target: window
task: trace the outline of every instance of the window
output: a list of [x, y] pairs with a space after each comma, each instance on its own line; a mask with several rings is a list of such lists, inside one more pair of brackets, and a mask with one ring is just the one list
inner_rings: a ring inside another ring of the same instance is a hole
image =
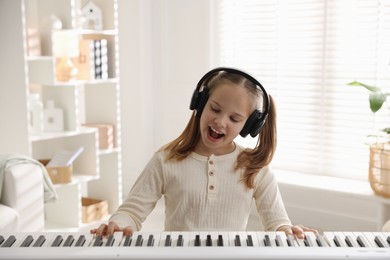
[[[366, 180], [368, 173], [369, 149], [366, 143], [367, 135], [390, 124], [390, 110], [383, 109], [374, 116], [370, 111], [368, 101], [368, 94], [365, 89], [347, 86], [348, 82], [355, 80], [383, 87], [390, 87], [390, 0], [296, 0], [292, 1], [260, 0], [256, 1], [216, 0], [212, 8], [215, 19], [212, 31], [215, 57], [215, 64], [240, 68], [255, 76], [275, 99], [278, 118], [278, 147], [272, 166], [276, 168], [307, 173]], [[256, 142], [248, 137], [238, 140], [246, 145]]]

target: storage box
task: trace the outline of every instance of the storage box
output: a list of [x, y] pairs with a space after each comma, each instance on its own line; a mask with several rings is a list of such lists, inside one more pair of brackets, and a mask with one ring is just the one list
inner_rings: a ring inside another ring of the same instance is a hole
[[99, 149], [110, 149], [114, 148], [114, 125], [110, 124], [84, 124], [84, 126], [89, 127], [96, 128], [98, 129], [99, 139]]
[[73, 169], [73, 165], [67, 166], [46, 166], [47, 164], [50, 160], [46, 159], [42, 159], [44, 160], [39, 160], [46, 168], [46, 169], [51, 180], [53, 184], [63, 184], [72, 182]]
[[108, 215], [108, 202], [105, 200], [101, 200], [90, 198], [82, 197], [82, 222], [84, 223], [88, 223], [93, 221], [100, 220]]

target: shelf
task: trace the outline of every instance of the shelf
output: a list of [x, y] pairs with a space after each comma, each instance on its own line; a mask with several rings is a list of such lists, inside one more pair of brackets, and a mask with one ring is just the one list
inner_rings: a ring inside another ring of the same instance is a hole
[[62, 138], [66, 137], [70, 137], [82, 134], [95, 133], [97, 132], [96, 129], [90, 128], [81, 128], [80, 130], [76, 131], [53, 132], [46, 132], [42, 133], [39, 135], [30, 135], [30, 138], [31, 142], [36, 142], [54, 139]]
[[97, 180], [101, 177], [98, 176], [86, 175], [79, 174], [76, 172], [75, 171], [72, 175], [72, 182], [68, 183], [58, 184], [54, 184], [55, 189], [56, 188], [68, 185], [81, 184], [86, 183], [93, 180]]
[[[62, 150], [73, 150], [83, 146], [83, 151], [72, 164], [72, 182], [54, 185], [59, 197], [58, 202], [45, 204], [45, 229], [50, 230], [79, 230], [95, 223], [83, 224], [81, 217], [81, 197], [97, 198], [107, 200], [109, 204], [109, 213], [115, 211], [122, 201], [122, 184], [120, 127], [119, 66], [117, 6], [117, 0], [94, 0], [93, 2], [102, 12], [102, 30], [80, 29], [82, 17], [81, 10], [88, 0], [36, 0], [32, 1], [23, 1], [23, 30], [30, 33], [18, 33], [24, 37], [25, 47], [19, 49], [25, 62], [27, 75], [23, 72], [25, 77], [23, 87], [27, 88], [17, 96], [16, 102], [27, 103], [20, 107], [28, 107], [27, 89], [29, 94], [39, 92], [41, 101], [44, 109], [48, 108], [49, 101], [53, 102], [56, 108], [63, 109], [63, 131], [34, 134], [29, 133], [29, 119], [28, 116], [18, 128], [24, 130], [14, 132], [21, 139], [26, 138], [26, 150], [32, 158], [40, 160], [53, 158], [56, 152]], [[114, 149], [99, 150], [99, 133], [96, 128], [84, 127], [85, 124], [106, 124], [112, 126], [115, 132]], [[75, 56], [70, 59], [79, 70], [78, 79], [72, 79], [68, 81], [57, 81], [58, 78], [68, 79], [66, 66], [61, 68], [58, 57], [61, 53], [64, 56]], [[55, 30], [48, 22], [55, 16], [61, 21], [61, 30]], [[93, 41], [102, 39], [107, 43], [107, 50], [95, 50], [97, 42]], [[107, 75], [104, 67], [99, 66], [107, 60]], [[94, 79], [100, 77], [99, 69], [104, 71], [103, 79]], [[105, 53], [101, 60], [95, 59], [100, 53]], [[77, 47], [82, 51], [72, 53]], [[25, 111], [25, 115], [30, 115], [29, 111]]]
[[114, 36], [118, 34], [118, 30], [114, 29], [93, 30], [89, 29], [80, 29], [76, 28], [74, 29], [64, 29], [54, 31], [56, 32], [68, 32], [72, 33], [72, 32], [79, 35], [88, 35], [105, 36]]
[[99, 155], [106, 155], [114, 153], [118, 153], [120, 152], [120, 148], [116, 148], [118, 147], [111, 149], [100, 149], [99, 151]]
[[119, 79], [115, 77], [112, 77], [105, 79], [81, 80], [57, 81], [55, 75], [55, 56], [31, 56], [27, 58], [29, 69], [29, 79], [30, 83], [47, 85], [55, 87], [56, 86], [75, 86], [88, 84], [89, 85], [95, 85], [109, 83], [115, 84], [119, 83]]

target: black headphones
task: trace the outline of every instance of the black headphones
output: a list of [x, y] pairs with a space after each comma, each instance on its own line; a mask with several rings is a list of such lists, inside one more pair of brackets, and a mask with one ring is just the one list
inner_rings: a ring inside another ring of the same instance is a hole
[[264, 88], [255, 78], [248, 74], [240, 70], [232, 68], [223, 67], [219, 67], [212, 70], [207, 73], [200, 79], [194, 92], [191, 100], [190, 107], [191, 110], [196, 110], [196, 116], [200, 118], [200, 117], [209, 97], [209, 89], [207, 85], [203, 86], [204, 82], [209, 80], [213, 76], [222, 71], [238, 74], [244, 77], [260, 88], [263, 93], [264, 101], [264, 110], [262, 113], [259, 109], [255, 109], [248, 118], [243, 128], [240, 133], [241, 137], [245, 137], [249, 134], [253, 137], [257, 136], [260, 132], [266, 121], [270, 108], [270, 103], [268, 94]]

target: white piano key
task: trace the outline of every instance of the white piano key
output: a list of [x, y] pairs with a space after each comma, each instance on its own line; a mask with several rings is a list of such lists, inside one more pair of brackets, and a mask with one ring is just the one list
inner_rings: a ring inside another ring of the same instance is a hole
[[288, 235], [287, 238], [289, 247], [299, 247], [299, 245], [294, 235]]
[[344, 232], [334, 232], [334, 240], [336, 244], [338, 243], [339, 245], [337, 246], [342, 247], [348, 247], [347, 243], [346, 245], [345, 237], [343, 233]]
[[228, 238], [229, 242], [230, 243], [226, 244], [232, 247], [247, 247], [247, 232], [243, 231], [240, 231], [236, 232], [228, 232]]
[[[106, 236], [102, 237], [102, 242], [101, 247], [118, 246], [119, 246], [123, 237], [123, 233], [121, 232], [116, 232], [112, 235], [112, 245], [108, 245], [108, 243], [111, 238], [110, 238], [111, 236]], [[96, 237], [95, 238], [96, 240]]]
[[371, 232], [360, 232], [360, 235], [365, 237], [366, 241], [369, 243], [369, 247], [372, 248], [378, 248], [378, 246], [375, 241], [375, 237], [373, 233]]
[[265, 244], [267, 247], [267, 240], [269, 244], [268, 246], [275, 247], [277, 247], [276, 242], [276, 233], [274, 232], [266, 232], [264, 236]]
[[316, 240], [316, 235], [312, 232], [305, 232], [305, 238], [306, 242], [305, 245], [309, 247], [318, 247], [318, 244]]
[[265, 246], [264, 240], [266, 232], [262, 231], [258, 231], [260, 232], [256, 232], [258, 242], [258, 246], [262, 247], [266, 247]]
[[358, 248], [362, 247], [358, 244], [355, 234], [352, 232], [343, 232], [344, 236], [344, 239], [348, 247], [354, 247]]
[[390, 246], [389, 240], [388, 242], [387, 240], [389, 236], [386, 236], [386, 234], [382, 232], [373, 232], [372, 234], [376, 237], [377, 237], [380, 242], [382, 242], [383, 247], [385, 248], [389, 248]]
[[384, 237], [390, 247], [390, 232], [382, 232], [382, 236]]
[[199, 232], [194, 231], [190, 231], [192, 232], [189, 232], [189, 238], [188, 245], [189, 247], [193, 247], [197, 246], [196, 243], [196, 241], [198, 235], [200, 239], [200, 235]]
[[325, 231], [324, 233], [323, 231], [323, 238], [326, 240], [330, 247], [337, 247], [336, 242], [335, 244], [334, 237], [335, 237], [334, 232]]
[[[26, 233], [16, 233], [18, 234], [12, 233], [7, 233], [2, 235], [4, 239], [5, 240], [1, 243], [0, 247], [8, 247], [10, 248], [19, 247], [28, 234]], [[10, 237], [14, 237], [15, 239], [15, 241], [10, 246], [6, 246], [7, 241], [10, 241]]]
[[[166, 246], [170, 247], [174, 246], [172, 245], [172, 241], [171, 232], [162, 232], [160, 238], [160, 240], [158, 246], [161, 247], [166, 247]], [[167, 243], [167, 236], [169, 240]]]
[[276, 233], [276, 240], [279, 247], [288, 247], [287, 241], [287, 237], [285, 233], [286, 232], [282, 232], [278, 231]]
[[297, 243], [299, 247], [306, 247], [305, 240], [306, 239], [299, 238], [295, 236], [295, 240]]
[[330, 245], [323, 235], [322, 234], [318, 234], [316, 237], [317, 243], [318, 243], [322, 244], [318, 246], [322, 247], [330, 247]]

